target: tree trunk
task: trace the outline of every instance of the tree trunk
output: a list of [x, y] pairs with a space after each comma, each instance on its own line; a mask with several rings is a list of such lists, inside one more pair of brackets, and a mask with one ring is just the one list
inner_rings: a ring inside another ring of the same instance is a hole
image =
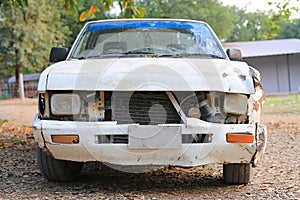
[[14, 96], [16, 97], [20, 97], [20, 89], [19, 85], [20, 87], [19, 82], [20, 67], [20, 64], [16, 64], [15, 74], [16, 80], [15, 88], [15, 92]]

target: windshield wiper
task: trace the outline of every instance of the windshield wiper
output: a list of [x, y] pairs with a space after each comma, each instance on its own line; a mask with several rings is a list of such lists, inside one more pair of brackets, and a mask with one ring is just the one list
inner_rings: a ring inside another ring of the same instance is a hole
[[125, 55], [132, 54], [153, 54], [151, 52], [147, 51], [129, 51], [127, 52], [121, 53]]
[[197, 53], [193, 53], [191, 54], [180, 54], [180, 56], [185, 57], [209, 57], [214, 58], [225, 59], [224, 57], [213, 54], [205, 54]]
[[140, 54], [145, 55], [154, 54], [152, 52], [148, 51], [128, 51], [121, 54], [124, 55], [133, 55]]
[[122, 55], [123, 54], [118, 54], [112, 53], [114, 54], [106, 54], [94, 55], [90, 55], [79, 57], [72, 57], [72, 58], [80, 60], [88, 59], [101, 58], [107, 58], [118, 57]]
[[226, 59], [223, 57], [218, 55], [212, 54], [203, 54], [203, 56], [208, 56], [213, 58]]
[[190, 54], [156, 54], [149, 51], [127, 51], [129, 52], [119, 53], [106, 54], [94, 55], [90, 55], [78, 57], [71, 57], [74, 59], [82, 60], [86, 59], [101, 58], [105, 58], [120, 57], [133, 56], [146, 57], [144, 56], [151, 57], [168, 57], [177, 58], [181, 58], [185, 55], [189, 56]]
[[148, 51], [145, 49], [146, 50], [141, 49], [143, 50], [134, 50], [123, 53], [123, 55], [132, 55], [145, 56], [145, 55], [149, 57], [172, 57], [177, 58], [182, 56], [179, 55], [174, 53], [173, 55], [173, 53], [169, 54], [164, 54], [156, 53], [152, 51]]
[[160, 57], [165, 57], [178, 58], [182, 58], [182, 55], [178, 54], [158, 54], [155, 56]]

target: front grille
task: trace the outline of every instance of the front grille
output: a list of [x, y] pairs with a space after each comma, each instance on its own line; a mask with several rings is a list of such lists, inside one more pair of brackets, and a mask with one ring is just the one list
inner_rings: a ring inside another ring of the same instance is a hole
[[113, 92], [111, 97], [112, 103], [112, 116], [119, 124], [138, 123], [142, 125], [172, 124], [176, 123], [180, 123], [181, 120], [174, 107], [168, 98], [165, 92]]
[[[167, 95], [165, 91], [157, 92], [153, 91], [149, 92], [144, 92], [98, 91], [49, 91], [44, 94], [39, 94], [39, 117], [44, 120], [77, 121], [117, 121], [118, 124], [133, 124], [147, 125], [170, 124], [182, 124], [183, 122], [174, 107]], [[182, 111], [188, 117], [195, 117], [208, 122], [214, 123], [237, 124], [242, 124], [249, 123], [247, 113], [241, 115], [242, 109], [236, 110], [236, 106], [230, 104], [235, 104], [234, 97], [237, 95], [242, 96], [239, 94], [228, 94], [221, 92], [200, 92], [176, 91], [172, 92]], [[53, 115], [50, 107], [46, 107], [51, 104], [49, 97], [50, 98], [52, 94], [62, 94], [74, 93], [79, 95], [81, 100], [81, 106], [80, 113], [75, 115]], [[227, 100], [227, 104], [224, 104], [226, 95], [231, 96], [232, 101]], [[225, 111], [225, 105], [228, 110]], [[233, 106], [235, 109], [229, 109]], [[244, 105], [245, 109], [248, 107]]]

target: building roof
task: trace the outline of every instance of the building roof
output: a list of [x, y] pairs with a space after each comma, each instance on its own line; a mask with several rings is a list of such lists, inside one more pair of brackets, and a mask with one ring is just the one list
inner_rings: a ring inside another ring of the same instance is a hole
[[[23, 81], [26, 81], [39, 80], [40, 74], [41, 73], [37, 73], [33, 74], [24, 74], [23, 77]], [[16, 81], [16, 80], [15, 76], [13, 76], [8, 79], [8, 83], [15, 83]]]
[[225, 49], [230, 48], [236, 48], [241, 50], [242, 52], [242, 56], [245, 57], [256, 57], [267, 56], [282, 55], [300, 53], [300, 39], [280, 39], [278, 40], [271, 40], [259, 41], [239, 42], [235, 42], [223, 43], [223, 45]]

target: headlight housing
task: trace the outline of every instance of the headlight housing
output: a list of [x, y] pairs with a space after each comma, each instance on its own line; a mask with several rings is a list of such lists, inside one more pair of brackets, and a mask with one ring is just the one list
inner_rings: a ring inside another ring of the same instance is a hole
[[235, 114], [240, 115], [244, 115], [247, 113], [248, 99], [246, 95], [238, 94], [231, 94], [227, 93], [225, 97], [224, 106], [224, 111], [227, 113]]
[[51, 111], [53, 115], [76, 115], [80, 113], [80, 96], [77, 94], [72, 94], [74, 93], [70, 94], [55, 94], [51, 95], [51, 101], [50, 107], [51, 105]]

